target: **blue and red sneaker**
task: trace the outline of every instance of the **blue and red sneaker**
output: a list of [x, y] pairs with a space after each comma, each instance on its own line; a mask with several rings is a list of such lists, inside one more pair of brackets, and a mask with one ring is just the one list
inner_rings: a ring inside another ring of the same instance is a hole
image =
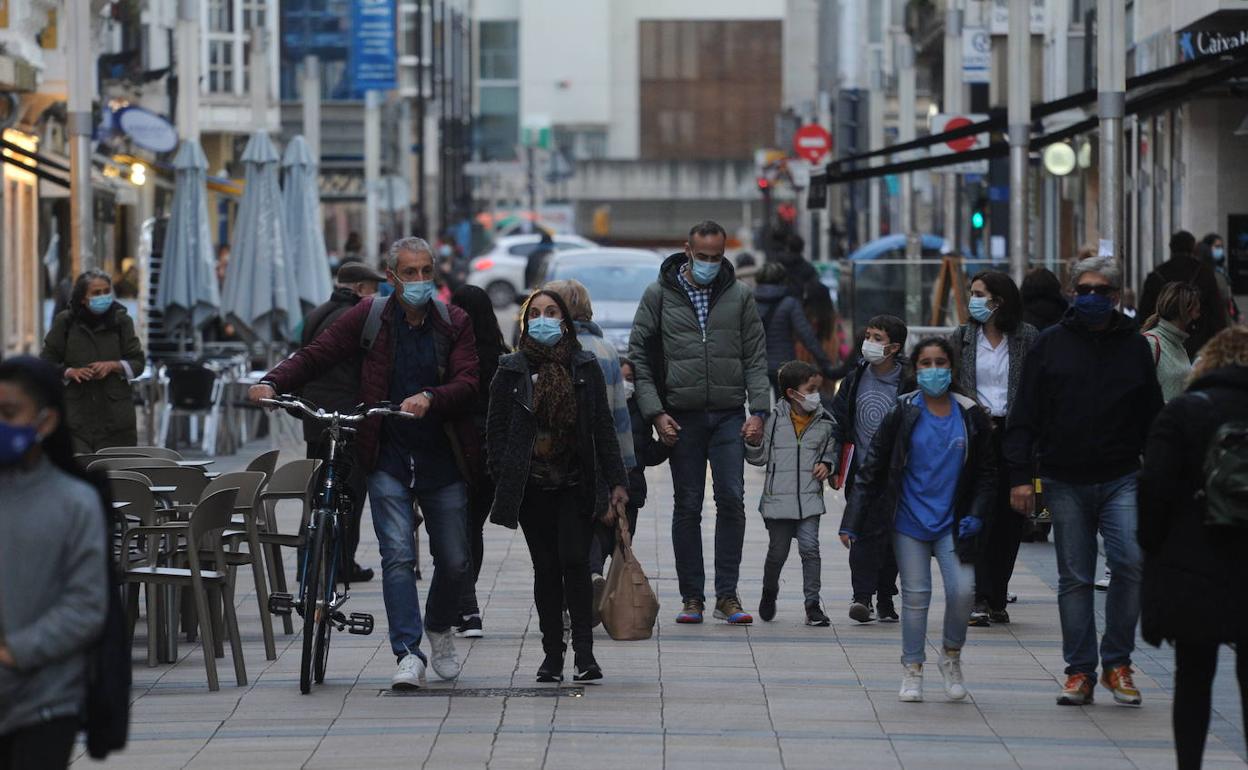
[[676, 623], [687, 624], [701, 624], [703, 620], [704, 605], [703, 601], [696, 599], [686, 599], [683, 604], [683, 608], [676, 618]]
[[717, 599], [714, 617], [724, 620], [729, 624], [740, 625], [751, 625], [754, 618], [742, 608], [739, 598], [734, 595]]

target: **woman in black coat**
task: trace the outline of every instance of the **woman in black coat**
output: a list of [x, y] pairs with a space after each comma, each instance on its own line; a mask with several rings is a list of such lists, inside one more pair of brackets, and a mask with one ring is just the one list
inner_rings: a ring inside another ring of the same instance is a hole
[[[1242, 697], [1248, 700], [1248, 599], [1243, 590], [1248, 583], [1248, 529], [1205, 526], [1205, 505], [1198, 497], [1206, 485], [1204, 465], [1209, 446], [1219, 426], [1248, 419], [1248, 329], [1233, 326], [1217, 334], [1202, 350], [1187, 392], [1169, 401], [1152, 425], [1138, 482], [1139, 540], [1145, 554], [1142, 591], [1142, 636], [1156, 647], [1167, 639], [1175, 648], [1173, 724], [1179, 769], [1200, 768], [1210, 721], [1212, 687], [1220, 645], [1233, 644], [1237, 654], [1237, 675]], [[1248, 709], [1244, 710], [1245, 729], [1248, 733]]]
[[569, 611], [577, 681], [602, 679], [603, 673], [593, 655], [589, 554], [595, 518], [611, 526], [628, 501], [627, 481], [602, 372], [594, 353], [581, 350], [566, 304], [558, 294], [539, 289], [522, 305], [520, 342], [516, 352], [502, 357], [490, 388], [490, 404], [487, 427], [488, 467], [497, 487], [489, 519], [506, 527], [522, 527], [534, 566], [534, 594], [545, 657], [537, 673], [538, 682], [561, 682], [564, 658], [562, 611], [565, 605]]
[[[474, 422], [488, 453], [486, 426], [489, 403], [489, 386], [497, 370], [500, 357], [508, 352], [493, 305], [487, 293], [481, 287], [465, 284], [455, 290], [450, 301], [469, 315], [473, 326], [479, 363], [480, 388], [473, 409]], [[483, 636], [482, 619], [475, 588], [481, 570], [484, 550], [483, 531], [495, 494], [494, 483], [486, 471], [484, 457], [470, 471], [472, 476], [469, 480], [469, 530], [470, 548], [473, 561], [473, 578], [463, 582], [460, 603], [460, 623], [456, 631], [459, 636], [467, 638], [479, 638]]]

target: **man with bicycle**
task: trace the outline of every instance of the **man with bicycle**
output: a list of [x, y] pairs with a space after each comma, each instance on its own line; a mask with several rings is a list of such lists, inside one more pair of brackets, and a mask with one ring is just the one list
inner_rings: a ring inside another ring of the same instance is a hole
[[[295, 391], [337, 363], [362, 353], [359, 401], [370, 403], [389, 401], [421, 419], [412, 421], [369, 419], [359, 426], [356, 443], [357, 461], [368, 475], [368, 491], [382, 559], [383, 593], [392, 648], [399, 662], [391, 684], [396, 689], [416, 689], [424, 675], [427, 659], [419, 647], [423, 633], [429, 636], [431, 655], [428, 662], [441, 679], [454, 679], [461, 669], [453, 643], [453, 625], [457, 621], [460, 584], [469, 571], [465, 469], [480, 448], [470, 411], [479, 386], [478, 361], [471, 321], [463, 311], [435, 300], [434, 259], [429, 243], [412, 236], [393, 243], [384, 265], [395, 295], [362, 300], [306, 346], [271, 371], [248, 395], [253, 401]], [[423, 619], [415, 579], [414, 506], [418, 502], [423, 514], [435, 565]]]

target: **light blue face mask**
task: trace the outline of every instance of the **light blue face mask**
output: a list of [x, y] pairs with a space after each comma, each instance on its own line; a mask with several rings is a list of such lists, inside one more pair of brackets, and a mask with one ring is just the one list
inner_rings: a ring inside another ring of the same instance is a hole
[[527, 326], [528, 335], [537, 342], [546, 346], [553, 346], [559, 342], [563, 335], [561, 320], [543, 316], [529, 319]]
[[986, 297], [977, 297], [973, 296], [969, 298], [968, 306], [971, 317], [976, 321], [982, 324], [987, 322], [991, 317], [995, 311], [989, 307], [990, 299]]
[[719, 274], [721, 266], [721, 262], [706, 262], [695, 259], [691, 260], [691, 270], [693, 278], [698, 285], [706, 286], [712, 283]]
[[940, 397], [948, 391], [951, 385], [951, 370], [947, 368], [926, 368], [917, 370], [916, 376], [918, 384], [924, 393], [930, 397]]
[[106, 312], [112, 305], [114, 301], [114, 296], [111, 292], [104, 295], [100, 295], [89, 298], [88, 303], [89, 310], [96, 315], [100, 315]]
[[1211, 253], [1212, 257], [1215, 261], [1219, 262], [1224, 261], [1225, 255], [1224, 247], [1219, 246], [1211, 248]]
[[432, 298], [436, 291], [436, 286], [434, 281], [425, 281], [403, 282], [403, 299], [405, 303], [413, 307], [420, 307], [428, 303]]

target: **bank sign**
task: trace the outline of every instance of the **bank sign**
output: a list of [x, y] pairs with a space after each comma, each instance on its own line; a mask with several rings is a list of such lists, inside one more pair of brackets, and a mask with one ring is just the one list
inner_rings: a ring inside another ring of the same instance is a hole
[[1177, 58], [1180, 63], [1207, 57], [1227, 54], [1248, 46], [1248, 14], [1237, 12], [1223, 12], [1210, 17], [1176, 33]]

